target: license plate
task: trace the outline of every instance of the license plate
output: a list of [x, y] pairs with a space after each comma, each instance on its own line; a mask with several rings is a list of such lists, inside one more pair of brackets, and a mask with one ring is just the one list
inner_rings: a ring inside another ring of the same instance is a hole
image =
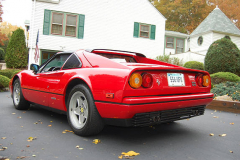
[[184, 75], [185, 74], [179, 73], [167, 73], [168, 85], [171, 86], [185, 86]]

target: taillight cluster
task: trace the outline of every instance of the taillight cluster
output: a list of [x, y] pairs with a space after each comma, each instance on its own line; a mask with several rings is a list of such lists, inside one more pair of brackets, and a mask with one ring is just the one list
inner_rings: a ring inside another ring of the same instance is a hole
[[147, 73], [141, 73], [143, 74], [136, 73], [134, 73], [130, 76], [129, 83], [131, 87], [136, 89], [141, 87], [141, 86], [145, 88], [150, 88], [152, 86], [153, 82], [153, 78], [151, 74]]
[[198, 86], [202, 87], [206, 87], [210, 85], [211, 84], [211, 80], [209, 76], [207, 75], [200, 74], [196, 75], [196, 81], [198, 85]]

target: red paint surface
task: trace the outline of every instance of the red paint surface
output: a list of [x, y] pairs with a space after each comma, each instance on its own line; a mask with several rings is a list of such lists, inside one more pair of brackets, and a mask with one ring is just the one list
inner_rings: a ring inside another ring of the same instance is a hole
[[[178, 108], [190, 107], [200, 105], [205, 105], [211, 102], [213, 96], [210, 92], [211, 86], [205, 87], [198, 86], [195, 76], [199, 74], [209, 75], [207, 71], [202, 71], [189, 69], [146, 58], [133, 53], [121, 53], [123, 52], [97, 50], [92, 52], [100, 54], [102, 53], [107, 54], [125, 55], [133, 57], [138, 63], [118, 63], [99, 55], [82, 50], [80, 50], [76, 53], [82, 63], [82, 67], [77, 69], [71, 69], [54, 71], [36, 74], [31, 71], [22, 71], [16, 75], [20, 80], [24, 97], [29, 101], [61, 110], [66, 111], [66, 107], [65, 100], [67, 87], [72, 80], [79, 79], [85, 82], [91, 91], [100, 115], [105, 118], [131, 118], [136, 113], [156, 111]], [[152, 75], [153, 81], [151, 87], [147, 88], [141, 87], [137, 89], [134, 89], [129, 86], [128, 81], [131, 74], [136, 72], [141, 74], [148, 73]], [[184, 73], [185, 86], [179, 87], [168, 87], [167, 73]], [[112, 99], [105, 95], [110, 93], [115, 95]], [[12, 94], [12, 79], [9, 86]], [[192, 85], [196, 82], [196, 86]]]

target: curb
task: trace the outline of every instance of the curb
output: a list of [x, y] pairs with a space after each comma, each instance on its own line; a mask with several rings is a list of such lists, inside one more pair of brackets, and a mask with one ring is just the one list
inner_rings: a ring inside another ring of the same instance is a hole
[[240, 102], [230, 101], [229, 101], [213, 100], [211, 103], [206, 106], [206, 109], [210, 109], [214, 110], [223, 111], [227, 112], [240, 113]]

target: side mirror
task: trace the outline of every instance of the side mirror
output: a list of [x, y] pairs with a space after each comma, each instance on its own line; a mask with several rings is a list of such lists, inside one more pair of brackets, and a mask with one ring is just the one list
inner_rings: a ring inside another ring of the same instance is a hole
[[35, 64], [31, 64], [30, 67], [31, 71], [32, 69], [34, 73], [37, 73], [39, 69], [39, 65]]

